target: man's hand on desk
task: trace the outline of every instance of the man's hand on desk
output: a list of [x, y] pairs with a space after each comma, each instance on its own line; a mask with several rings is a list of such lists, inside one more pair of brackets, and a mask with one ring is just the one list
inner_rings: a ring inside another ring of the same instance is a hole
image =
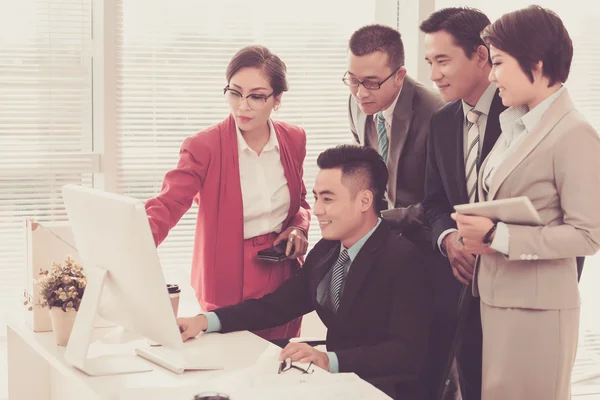
[[181, 332], [182, 340], [185, 341], [196, 336], [207, 329], [208, 325], [208, 321], [206, 315], [196, 315], [198, 316], [187, 318], [178, 318], [177, 321]]
[[292, 362], [296, 361], [303, 363], [307, 363], [311, 362], [315, 365], [327, 371], [330, 371], [329, 358], [326, 353], [317, 350], [305, 343], [289, 343], [281, 352], [279, 359], [281, 361], [291, 358]]

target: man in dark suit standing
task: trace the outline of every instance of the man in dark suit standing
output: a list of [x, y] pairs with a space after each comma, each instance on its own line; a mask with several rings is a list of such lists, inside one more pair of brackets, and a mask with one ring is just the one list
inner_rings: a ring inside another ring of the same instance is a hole
[[[472, 281], [475, 257], [464, 249], [459, 240], [455, 222], [450, 217], [454, 205], [477, 201], [473, 184], [476, 184], [478, 167], [491, 150], [500, 134], [499, 114], [505, 109], [495, 87], [488, 79], [491, 68], [489, 52], [480, 37], [480, 33], [491, 21], [478, 10], [467, 8], [447, 8], [435, 12], [422, 22], [420, 28], [425, 34], [425, 56], [431, 67], [431, 80], [437, 85], [444, 100], [450, 102], [433, 115], [429, 139], [426, 180], [425, 211], [435, 249], [448, 257], [453, 275], [458, 281], [467, 286], [463, 291], [462, 315], [456, 349], [456, 363], [463, 400], [481, 399], [481, 354], [482, 350], [481, 325], [478, 299], [473, 299], [469, 286]], [[456, 319], [453, 315], [448, 324], [456, 324]]]
[[354, 372], [396, 399], [423, 399], [418, 380], [418, 373], [425, 360], [428, 331], [430, 327], [432, 291], [425, 272], [425, 256], [409, 241], [394, 234], [379, 216], [378, 201], [384, 192], [388, 174], [383, 160], [373, 149], [348, 145], [344, 145], [324, 151], [318, 158], [319, 171], [313, 190], [315, 198], [314, 213], [318, 218], [323, 237], [308, 254], [303, 268], [271, 294], [191, 318], [178, 319], [184, 340], [197, 335], [202, 331], [228, 332], [242, 330], [256, 330], [279, 325], [315, 310], [327, 328], [327, 352], [322, 352], [304, 343], [290, 343], [282, 351], [280, 358], [312, 363], [331, 372]]
[[[505, 109], [494, 85], [489, 82], [491, 63], [488, 50], [480, 36], [481, 32], [490, 22], [486, 15], [475, 9], [461, 7], [442, 9], [431, 14], [419, 27], [425, 34], [425, 56], [431, 67], [431, 79], [439, 89], [443, 99], [450, 102], [433, 115], [428, 146], [425, 199], [423, 203], [435, 248], [448, 258], [452, 272], [456, 279], [464, 285], [456, 345], [456, 361], [463, 400], [481, 399], [482, 339], [479, 299], [472, 296], [471, 287], [475, 262], [475, 257], [464, 249], [459, 239], [455, 221], [450, 216], [455, 205], [478, 201], [475, 188], [479, 167], [494, 146], [501, 132], [499, 116]], [[584, 257], [577, 257], [578, 277], [582, 272]]]
[[424, 87], [409, 77], [404, 66], [404, 50], [400, 32], [389, 27], [378, 25], [367, 25], [354, 32], [349, 41], [348, 68], [343, 81], [350, 89], [349, 106], [350, 125], [355, 140], [359, 145], [371, 147], [378, 151], [386, 161], [389, 174], [383, 217], [395, 231], [400, 232], [420, 247], [422, 252], [429, 254], [431, 281], [434, 286], [434, 314], [426, 366], [420, 375], [424, 385], [430, 389], [428, 398], [432, 399], [442, 387], [446, 377], [443, 372], [451, 346], [451, 340], [455, 327], [446, 323], [449, 314], [455, 314], [455, 305], [460, 293], [460, 285], [456, 283], [449, 269], [445, 268], [447, 261], [438, 251], [434, 252], [422, 205], [425, 192], [425, 178], [427, 142], [432, 114], [444, 104], [437, 93]]

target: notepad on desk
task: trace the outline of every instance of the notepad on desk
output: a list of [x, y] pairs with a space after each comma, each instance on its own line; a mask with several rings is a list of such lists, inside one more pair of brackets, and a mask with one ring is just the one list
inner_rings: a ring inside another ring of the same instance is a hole
[[503, 199], [474, 203], [455, 205], [454, 208], [459, 214], [480, 216], [489, 218], [494, 221], [500, 221], [508, 224], [525, 225], [531, 225], [536, 226], [543, 225], [542, 221], [537, 211], [527, 196], [522, 196], [513, 198]]

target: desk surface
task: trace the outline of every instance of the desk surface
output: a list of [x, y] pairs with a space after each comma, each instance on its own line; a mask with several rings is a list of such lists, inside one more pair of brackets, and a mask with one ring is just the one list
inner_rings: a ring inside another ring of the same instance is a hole
[[[180, 374], [174, 373], [143, 359], [153, 370], [149, 372], [98, 377], [93, 377], [86, 374], [73, 367], [64, 360], [65, 347], [56, 346], [53, 332], [36, 333], [20, 319], [16, 317], [9, 320], [8, 325], [15, 332], [55, 369], [70, 379], [75, 379], [84, 384], [100, 396], [105, 397], [111, 397], [120, 392], [136, 388], [153, 389], [188, 386], [198, 387], [203, 382], [209, 383], [216, 380], [221, 376], [232, 371], [253, 365], [259, 356], [270, 346], [275, 346], [259, 337], [247, 331], [224, 334], [213, 333], [200, 336], [185, 343], [185, 347], [194, 351], [205, 348], [210, 350], [211, 355], [218, 351], [220, 362], [225, 366], [225, 370], [215, 371], [191, 371]], [[90, 348], [90, 354], [98, 353], [105, 349], [109, 353], [133, 352], [134, 348], [145, 342], [137, 341], [116, 346], [94, 343]], [[93, 342], [116, 332], [119, 328], [96, 328], [93, 334]]]
[[[175, 374], [146, 360], [141, 359], [153, 369], [149, 372], [98, 377], [89, 376], [68, 364], [64, 359], [65, 348], [55, 345], [54, 332], [35, 333], [20, 317], [9, 318], [8, 327], [17, 335], [54, 369], [69, 380], [76, 380], [100, 398], [115, 399], [133, 399], [172, 400], [178, 398], [185, 399], [192, 398], [195, 393], [216, 390], [229, 393], [237, 391], [236, 387], [245, 387], [249, 371], [255, 374], [257, 362], [265, 352], [274, 358], [268, 366], [268, 375], [260, 371], [260, 384], [272, 391], [275, 399], [278, 387], [295, 384], [292, 380], [299, 379], [289, 375], [276, 375], [277, 364], [276, 357], [280, 349], [267, 341], [247, 331], [224, 334], [214, 333], [202, 335], [193, 340], [186, 342], [184, 346], [191, 351], [202, 351], [212, 357], [218, 357], [219, 363], [225, 366], [225, 370], [211, 371], [188, 371], [182, 374]], [[351, 385], [371, 399], [390, 399], [387, 396], [369, 384], [359, 379], [353, 374], [334, 374], [315, 368], [315, 373], [307, 378], [310, 387], [313, 382], [317, 385], [327, 384], [328, 389], [337, 390], [340, 397]], [[90, 349], [90, 356], [97, 354], [121, 354], [129, 352], [133, 355], [133, 349], [145, 343], [139, 340], [117, 345], [102, 343], [112, 336], [119, 332], [119, 328], [96, 328], [93, 333], [93, 343]], [[255, 399], [249, 395], [244, 398]]]

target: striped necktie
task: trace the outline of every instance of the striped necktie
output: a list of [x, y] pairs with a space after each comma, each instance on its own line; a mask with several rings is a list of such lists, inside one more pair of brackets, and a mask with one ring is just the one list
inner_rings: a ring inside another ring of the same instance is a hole
[[382, 156], [383, 160], [387, 163], [388, 148], [388, 143], [387, 130], [385, 124], [385, 119], [382, 111], [377, 113], [377, 123], [378, 145], [378, 153]]
[[340, 302], [341, 297], [341, 293], [346, 272], [346, 266], [350, 260], [347, 249], [343, 249], [341, 252], [332, 269], [332, 272], [330, 288], [331, 304], [334, 312], [337, 312]]
[[475, 201], [477, 190], [477, 167], [479, 155], [479, 140], [480, 140], [477, 122], [480, 113], [472, 109], [467, 114], [467, 118], [469, 125], [467, 136], [467, 141], [468, 145], [466, 155], [465, 167], [466, 177], [466, 187], [470, 203], [474, 203]]

